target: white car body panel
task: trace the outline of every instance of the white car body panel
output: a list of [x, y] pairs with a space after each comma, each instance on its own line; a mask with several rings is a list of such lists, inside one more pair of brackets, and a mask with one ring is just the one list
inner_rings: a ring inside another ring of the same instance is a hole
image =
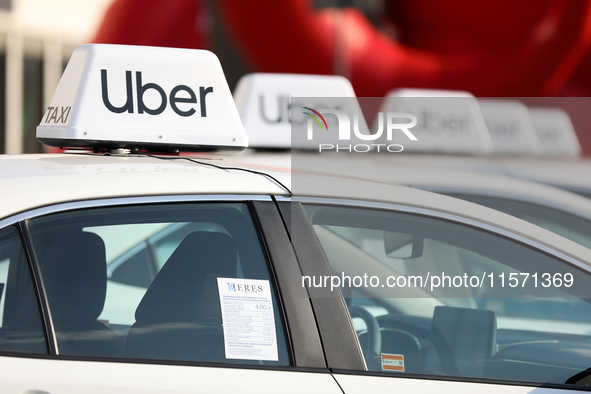
[[374, 392], [388, 392], [395, 389], [396, 391], [403, 392], [434, 393], [448, 393], [452, 394], [461, 393], [472, 393], [476, 392], [484, 394], [489, 394], [501, 392], [511, 394], [518, 394], [531, 393], [535, 394], [558, 393], [571, 393], [571, 390], [566, 390], [542, 388], [534, 388], [527, 386], [504, 385], [466, 382], [458, 382], [424, 379], [402, 378], [398, 379], [387, 377], [376, 377], [335, 374], [335, 378], [344, 392], [352, 394]]
[[378, 181], [410, 186], [431, 191], [463, 193], [516, 200], [541, 205], [567, 212], [591, 221], [591, 201], [584, 197], [547, 185], [522, 179], [516, 179], [511, 176], [455, 169], [442, 168], [434, 166], [421, 165], [406, 167], [402, 170], [398, 170], [396, 166], [392, 166], [387, 158], [379, 157], [374, 158], [361, 156], [341, 158], [336, 155], [329, 158], [318, 156], [314, 156], [307, 159], [298, 161], [298, 170], [322, 168], [320, 172], [333, 174], [339, 176], [345, 176], [372, 179]]
[[591, 191], [591, 164], [589, 160], [574, 160], [529, 158], [514, 158], [492, 157], [488, 158], [467, 156], [439, 155], [411, 155], [407, 154], [389, 158], [391, 165], [401, 170], [421, 166], [444, 168], [505, 175], [520, 179], [524, 179], [568, 189], [577, 189]]
[[[127, 197], [151, 195], [217, 194], [286, 194], [285, 190], [270, 179], [266, 177], [241, 171], [227, 171], [193, 163], [186, 160], [162, 160], [146, 157], [85, 155], [73, 154], [0, 156], [0, 180], [4, 189], [11, 192], [0, 195], [0, 218], [34, 208], [63, 202], [102, 198]], [[234, 163], [217, 160], [209, 160], [205, 158], [194, 159], [224, 167], [232, 167]], [[282, 183], [289, 187], [289, 174], [279, 175]], [[193, 173], [200, 181], [188, 182], [187, 175]]]
[[99, 394], [110, 393], [114, 394], [185, 393], [277, 393], [279, 388], [286, 393], [301, 393], [303, 388], [309, 393], [342, 393], [332, 376], [327, 373], [294, 372], [233, 368], [223, 368], [137, 363], [78, 361], [7, 357], [0, 357], [0, 368], [3, 372], [2, 392], [6, 394], [36, 393], [67, 394], [85, 393], [90, 394]]

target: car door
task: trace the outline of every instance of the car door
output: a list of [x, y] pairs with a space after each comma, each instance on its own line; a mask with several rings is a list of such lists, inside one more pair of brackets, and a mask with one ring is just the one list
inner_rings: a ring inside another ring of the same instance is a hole
[[301, 275], [281, 219], [271, 198], [267, 196], [175, 196], [134, 198], [68, 203], [24, 213], [0, 222], [0, 278], [4, 277], [6, 295], [2, 308], [3, 325], [0, 334], [0, 368], [3, 372], [2, 392], [86, 393], [237, 392], [342, 392], [327, 369], [311, 306], [304, 289], [294, 286]]
[[[300, 202], [280, 201], [279, 205], [288, 225], [295, 252], [303, 269], [302, 285], [310, 292], [317, 316], [328, 364], [340, 385], [347, 394], [372, 390], [398, 390], [468, 392], [496, 392], [501, 389], [510, 392], [585, 390], [588, 383], [591, 360], [591, 305], [588, 300], [591, 281], [588, 267], [578, 261], [528, 239], [475, 221], [436, 211], [364, 201], [340, 201], [336, 199], [298, 198]], [[357, 343], [366, 367], [353, 367], [344, 356], [343, 342]], [[330, 312], [323, 309], [329, 301], [333, 308]], [[348, 316], [345, 322], [336, 315]]]

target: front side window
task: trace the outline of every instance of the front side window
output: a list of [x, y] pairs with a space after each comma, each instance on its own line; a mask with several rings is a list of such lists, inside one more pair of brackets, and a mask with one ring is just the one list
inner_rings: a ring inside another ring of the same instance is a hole
[[39, 264], [56, 333], [59, 353], [65, 355], [122, 357], [127, 358], [288, 365], [289, 359], [281, 315], [266, 261], [247, 205], [240, 203], [183, 203], [176, 204], [111, 207], [60, 213], [30, 220], [29, 229]]
[[457, 223], [410, 214], [373, 209], [307, 204], [305, 208], [334, 274], [327, 283], [316, 278], [305, 278], [310, 286], [339, 286], [345, 298], [369, 369], [390, 374], [404, 374], [408, 373], [563, 384], [587, 385], [591, 357], [591, 305], [588, 298], [591, 281], [588, 273], [546, 254], [503, 237]]

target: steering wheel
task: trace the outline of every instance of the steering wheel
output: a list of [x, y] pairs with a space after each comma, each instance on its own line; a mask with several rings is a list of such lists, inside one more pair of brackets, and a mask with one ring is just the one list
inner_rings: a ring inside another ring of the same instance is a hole
[[382, 341], [379, 324], [376, 318], [365, 308], [359, 305], [354, 305], [349, 307], [351, 318], [357, 317], [362, 319], [365, 323], [367, 327], [368, 345], [364, 350], [364, 355], [368, 370], [381, 370], [381, 343]]

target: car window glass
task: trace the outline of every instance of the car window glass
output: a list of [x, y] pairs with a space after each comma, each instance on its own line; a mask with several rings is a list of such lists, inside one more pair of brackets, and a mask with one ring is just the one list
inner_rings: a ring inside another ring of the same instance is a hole
[[44, 281], [57, 339], [60, 354], [138, 358], [151, 359], [288, 365], [289, 359], [281, 315], [265, 258], [246, 203], [200, 204], [154, 205], [92, 209], [54, 214], [31, 220], [29, 228]]
[[35, 289], [18, 231], [15, 227], [9, 227], [0, 231], [0, 332], [0, 350], [34, 353], [47, 353], [47, 346]]
[[510, 199], [457, 193], [443, 193], [450, 196], [466, 200], [498, 210], [532, 223], [549, 230], [580, 244], [591, 249], [591, 221], [563, 211], [540, 205]]
[[486, 232], [451, 222], [402, 213], [349, 207], [334, 207], [308, 204], [304, 206], [335, 275], [326, 282], [316, 278], [304, 278], [309, 286], [338, 286], [345, 297], [369, 369], [391, 374], [410, 373], [565, 384], [585, 384], [591, 359], [591, 306], [588, 295], [591, 281], [587, 273], [534, 249]]
[[556, 187], [562, 188], [573, 193], [578, 194], [584, 197], [591, 199], [591, 192], [586, 189], [581, 189], [571, 188], [573, 189], [566, 187], [561, 187], [561, 185], [552, 185]]

